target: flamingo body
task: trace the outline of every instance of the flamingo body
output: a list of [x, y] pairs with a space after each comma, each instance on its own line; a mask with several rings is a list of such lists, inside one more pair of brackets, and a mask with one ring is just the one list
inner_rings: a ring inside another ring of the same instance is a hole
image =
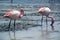
[[23, 11], [19, 10], [21, 11], [16, 10], [12, 10], [8, 12], [2, 17], [6, 18], [17, 19], [21, 18], [23, 15]]
[[[49, 15], [51, 11], [50, 8], [46, 7], [42, 7], [38, 10], [38, 14], [39, 13], [46, 16], [46, 17], [51, 18], [51, 24], [52, 30], [54, 30], [54, 26], [53, 25], [55, 21], [55, 18], [52, 18], [54, 17]], [[47, 24], [47, 18], [46, 20], [46, 26]], [[42, 19], [43, 19], [43, 18], [42, 17]]]
[[43, 15], [47, 15], [52, 11], [47, 7], [42, 7], [37, 11]]
[[4, 15], [3, 14], [3, 18], [10, 18], [9, 27], [8, 27], [10, 39], [11, 39], [11, 38], [10, 34], [11, 36], [10, 32], [11, 28], [10, 30], [11, 20], [12, 18], [14, 21], [14, 40], [16, 40], [15, 33], [15, 24], [16, 20], [22, 17], [24, 13], [24, 12], [23, 8], [20, 8], [20, 11], [16, 10], [12, 10], [8, 12]]

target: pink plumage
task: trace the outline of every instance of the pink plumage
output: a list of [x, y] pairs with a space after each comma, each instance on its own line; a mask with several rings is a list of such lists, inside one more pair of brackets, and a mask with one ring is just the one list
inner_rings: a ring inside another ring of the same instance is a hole
[[6, 18], [17, 19], [21, 18], [23, 16], [24, 12], [23, 8], [20, 8], [20, 11], [16, 10], [12, 10], [6, 13], [3, 17]]

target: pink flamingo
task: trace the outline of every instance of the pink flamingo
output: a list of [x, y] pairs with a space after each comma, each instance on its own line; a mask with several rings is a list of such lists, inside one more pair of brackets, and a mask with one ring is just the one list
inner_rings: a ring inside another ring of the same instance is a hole
[[14, 40], [15, 38], [15, 23], [16, 19], [19, 19], [23, 16], [24, 12], [23, 8], [20, 8], [20, 11], [16, 10], [12, 10], [8, 12], [4, 15], [3, 14], [3, 18], [10, 18], [9, 27], [9, 35], [11, 39], [10, 32], [10, 28], [11, 20], [14, 20]]
[[50, 8], [46, 7], [41, 7], [38, 11], [38, 13], [42, 14], [41, 24], [42, 26], [43, 19], [43, 15], [46, 16], [46, 31], [47, 29], [47, 23], [48, 25], [47, 21], [47, 17], [50, 18], [51, 18], [51, 24], [52, 30], [54, 30], [54, 26], [53, 26], [55, 19], [56, 18], [52, 18], [54, 17], [49, 15], [51, 11]]

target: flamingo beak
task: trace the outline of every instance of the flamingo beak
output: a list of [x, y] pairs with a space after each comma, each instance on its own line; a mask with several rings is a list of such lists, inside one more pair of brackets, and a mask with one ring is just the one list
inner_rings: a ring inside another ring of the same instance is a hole
[[23, 16], [22, 14], [21, 17]]

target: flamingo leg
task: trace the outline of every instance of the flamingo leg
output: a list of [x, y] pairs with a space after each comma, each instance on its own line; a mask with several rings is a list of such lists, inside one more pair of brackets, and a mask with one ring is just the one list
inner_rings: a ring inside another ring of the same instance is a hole
[[43, 24], [43, 16], [42, 14], [41, 23], [41, 27]]
[[43, 36], [43, 16], [42, 14], [41, 23], [41, 32]]
[[14, 40], [16, 40], [15, 31], [15, 21], [17, 20], [14, 20]]
[[9, 36], [10, 40], [11, 40], [11, 36], [10, 31], [11, 29], [10, 28], [11, 22], [11, 18], [8, 26], [10, 26], [8, 28], [9, 32]]
[[48, 31], [48, 27], [47, 16], [46, 17], [46, 33]]

